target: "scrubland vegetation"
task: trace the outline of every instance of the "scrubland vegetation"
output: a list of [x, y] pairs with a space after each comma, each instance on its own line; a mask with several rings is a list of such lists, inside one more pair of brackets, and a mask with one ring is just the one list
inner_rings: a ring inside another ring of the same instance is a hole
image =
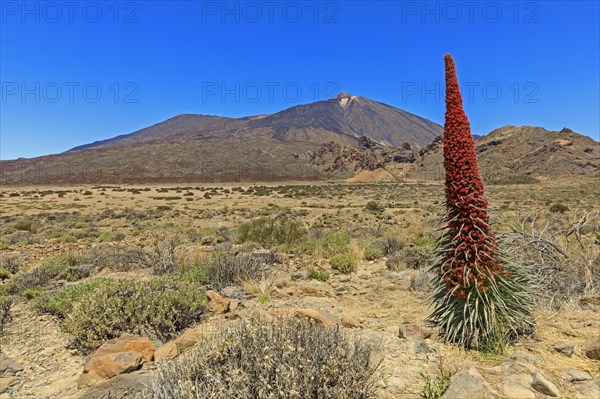
[[[443, 208], [441, 184], [394, 183], [388, 184], [189, 187], [128, 188], [100, 186], [66, 190], [4, 190], [1, 196], [0, 331], [11, 325], [14, 309], [28, 308], [40, 315], [50, 315], [62, 333], [69, 337], [69, 348], [81, 355], [91, 354], [104, 342], [127, 333], [140, 334], [165, 344], [189, 328], [204, 325], [212, 318], [206, 292], [212, 290], [260, 310], [268, 311], [307, 304], [293, 291], [308, 284], [335, 306], [359, 306], [362, 292], [357, 282], [369, 283], [372, 268], [378, 267], [376, 284], [363, 290], [374, 293], [363, 305], [387, 306], [398, 324], [403, 320], [404, 303], [387, 303], [388, 288], [378, 288], [379, 281], [406, 279], [407, 284], [391, 286], [426, 309], [433, 288], [431, 271]], [[377, 345], [364, 341], [352, 329], [324, 328], [321, 324], [297, 319], [262, 319], [249, 315], [227, 320], [191, 350], [159, 367], [151, 389], [141, 394], [143, 398], [191, 398], [199, 392], [214, 398], [304, 397], [357, 398], [378, 397]], [[533, 314], [550, 309], [590, 309], [600, 302], [600, 220], [595, 199], [597, 182], [589, 180], [560, 185], [489, 186], [490, 209], [499, 241], [517, 263], [529, 266], [533, 274]], [[435, 393], [440, 372], [431, 369], [429, 378], [415, 382]], [[507, 356], [511, 343], [503, 348], [479, 347], [484, 356]], [[367, 313], [361, 316], [362, 324], [376, 330], [378, 318]], [[417, 396], [440, 397], [432, 394], [420, 392]], [[561, 213], [554, 204], [565, 204]], [[420, 310], [420, 321], [429, 315]]]

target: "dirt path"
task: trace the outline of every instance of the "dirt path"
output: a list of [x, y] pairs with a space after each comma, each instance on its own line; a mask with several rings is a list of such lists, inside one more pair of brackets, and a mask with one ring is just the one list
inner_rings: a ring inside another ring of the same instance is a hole
[[52, 316], [36, 314], [28, 305], [20, 303], [11, 308], [12, 321], [8, 323], [0, 340], [0, 350], [22, 365], [24, 369], [17, 384], [10, 388], [9, 392], [2, 394], [0, 398], [37, 399], [64, 399], [77, 394], [77, 381], [84, 364], [84, 357], [73, 350], [66, 349], [68, 342], [68, 336], [61, 332], [56, 320]]

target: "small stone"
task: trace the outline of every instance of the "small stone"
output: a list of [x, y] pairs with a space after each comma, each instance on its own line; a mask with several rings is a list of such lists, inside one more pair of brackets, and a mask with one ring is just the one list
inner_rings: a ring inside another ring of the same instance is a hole
[[362, 328], [363, 324], [359, 321], [353, 318], [348, 316], [344, 316], [343, 318], [342, 316], [341, 322], [342, 326], [349, 328]]
[[595, 360], [600, 360], [600, 335], [598, 335], [589, 339], [585, 341], [581, 348], [585, 355], [589, 358]]
[[573, 329], [579, 329], [591, 327], [599, 327], [600, 329], [600, 321], [598, 320], [586, 320], [588, 321], [574, 323], [571, 325]]
[[325, 311], [321, 312], [314, 309], [308, 308], [292, 308], [290, 309], [277, 309], [273, 311], [274, 315], [290, 316], [292, 317], [303, 318], [303, 317], [314, 320], [326, 328], [334, 328], [336, 324], [329, 315]]
[[530, 385], [537, 391], [545, 395], [553, 397], [561, 397], [561, 394], [558, 388], [550, 381], [540, 372], [533, 373], [533, 380]]
[[592, 378], [591, 374], [585, 371], [583, 371], [572, 369], [565, 369], [562, 374], [562, 377], [564, 381], [572, 383], [575, 382], [585, 381], [592, 380]]
[[387, 386], [383, 380], [376, 380], [373, 384], [374, 387], [377, 388], [386, 388]]
[[395, 393], [399, 391], [400, 387], [403, 385], [403, 381], [400, 377], [394, 376], [390, 378], [389, 377], [387, 384], [391, 392]]
[[412, 339], [423, 340], [428, 338], [432, 339], [436, 339], [440, 335], [441, 331], [438, 327], [432, 326], [425, 324], [407, 323], [401, 325], [399, 329], [399, 337], [405, 339]]
[[570, 342], [559, 342], [555, 344], [554, 343], [553, 347], [556, 351], [561, 353], [568, 357], [572, 356], [574, 352], [574, 344]]
[[414, 340], [412, 346], [412, 350], [414, 354], [425, 353], [430, 353], [434, 351], [428, 344], [427, 342], [419, 340]]
[[15, 385], [18, 381], [18, 379], [14, 377], [0, 377], [0, 394], [7, 392], [10, 387]]

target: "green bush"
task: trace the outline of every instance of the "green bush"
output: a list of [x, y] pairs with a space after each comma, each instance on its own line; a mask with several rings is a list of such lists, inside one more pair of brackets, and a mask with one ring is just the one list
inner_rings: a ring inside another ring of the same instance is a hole
[[96, 278], [83, 283], [75, 284], [65, 288], [52, 295], [43, 295], [37, 300], [35, 306], [39, 311], [52, 314], [64, 319], [70, 314], [75, 304], [103, 285], [110, 284], [111, 280], [104, 278]]
[[565, 205], [560, 203], [556, 203], [552, 205], [549, 210], [554, 213], [563, 213], [569, 210], [569, 208]]
[[37, 231], [38, 225], [33, 220], [27, 219], [21, 219], [17, 221], [11, 226], [16, 230], [25, 231], [27, 231], [31, 233], [36, 233]]
[[5, 280], [11, 277], [11, 272], [3, 267], [0, 267], [0, 280]]
[[206, 301], [204, 293], [197, 285], [165, 278], [161, 278], [143, 282], [127, 279], [113, 280], [99, 286], [88, 295], [83, 296], [76, 304], [63, 323], [64, 331], [73, 335], [75, 347], [86, 353], [91, 352], [105, 341], [117, 337], [126, 332], [151, 335], [162, 340], [169, 340], [179, 331], [198, 321], [206, 309]]
[[426, 267], [430, 266], [433, 261], [435, 256], [434, 249], [431, 247], [420, 247], [406, 247], [399, 252], [389, 257], [386, 263], [387, 270], [398, 271], [409, 269], [417, 270]]
[[329, 259], [335, 256], [349, 251], [348, 247], [350, 242], [350, 237], [346, 233], [336, 232], [327, 232], [324, 236], [320, 238], [317, 245], [320, 249], [323, 257]]
[[375, 201], [370, 201], [366, 204], [365, 209], [368, 211], [372, 213], [379, 213], [383, 212], [385, 208], [381, 205]]
[[68, 266], [61, 257], [56, 257], [46, 261], [41, 265], [25, 272], [20, 272], [14, 276], [7, 287], [7, 291], [12, 294], [23, 293], [28, 290], [37, 286], [44, 287], [65, 270]]
[[227, 326], [223, 326], [209, 339], [202, 341], [191, 350], [175, 361], [164, 364], [158, 371], [139, 399], [169, 399], [192, 398], [215, 399], [301, 399], [328, 398], [367, 399], [376, 397], [372, 376], [378, 365], [370, 361], [372, 348], [362, 340], [348, 335], [339, 329], [327, 329], [313, 322], [295, 319], [279, 319], [271, 322], [260, 319], [249, 319]]
[[401, 250], [404, 246], [404, 244], [394, 237], [388, 237], [388, 238], [381, 240], [376, 241], [372, 246], [381, 249], [384, 256], [388, 256], [393, 254]]
[[308, 269], [308, 273], [307, 277], [314, 280], [323, 281], [323, 282], [328, 280], [331, 274], [322, 268], [321, 268], [312, 267]]
[[244, 243], [251, 241], [259, 243], [265, 247], [277, 245], [291, 245], [296, 244], [305, 238], [306, 232], [300, 221], [286, 219], [282, 217], [278, 218], [266, 217], [262, 217], [243, 224], [239, 227], [238, 233], [240, 242]]
[[376, 260], [382, 257], [383, 255], [383, 251], [379, 248], [373, 247], [369, 247], [364, 250], [364, 256], [365, 260], [369, 261]]
[[0, 296], [0, 334], [1, 334], [7, 322], [11, 320], [10, 311], [11, 305], [12, 307], [13, 298], [9, 296]]
[[348, 252], [344, 252], [336, 255], [331, 258], [330, 261], [332, 268], [339, 271], [343, 273], [350, 273], [356, 271], [357, 263], [352, 254]]

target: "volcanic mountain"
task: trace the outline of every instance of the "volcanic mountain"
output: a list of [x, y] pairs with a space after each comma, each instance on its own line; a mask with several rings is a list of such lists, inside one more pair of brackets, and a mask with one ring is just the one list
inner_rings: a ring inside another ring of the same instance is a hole
[[402, 110], [367, 98], [342, 93], [332, 99], [292, 107], [273, 114], [238, 118], [183, 114], [135, 132], [79, 146], [64, 153], [29, 159], [0, 161], [1, 181], [6, 184], [17, 183], [141, 182], [178, 181], [251, 181], [308, 180], [351, 176], [355, 170], [337, 168], [324, 171], [313, 158], [323, 145], [335, 144], [347, 148], [364, 148], [365, 142], [384, 151], [393, 151], [399, 147], [417, 150], [426, 146], [444, 131], [438, 124]]
[[[491, 181], [515, 181], [520, 180], [527, 181], [527, 178], [552, 178], [586, 176], [592, 176], [600, 174], [600, 143], [586, 136], [577, 133], [567, 128], [557, 131], [549, 131], [541, 127], [525, 126], [504, 126], [476, 139], [476, 149], [479, 165], [486, 180]], [[443, 177], [443, 159], [441, 138], [438, 138], [430, 145], [420, 150], [421, 156], [418, 173], [431, 176], [437, 175]]]

